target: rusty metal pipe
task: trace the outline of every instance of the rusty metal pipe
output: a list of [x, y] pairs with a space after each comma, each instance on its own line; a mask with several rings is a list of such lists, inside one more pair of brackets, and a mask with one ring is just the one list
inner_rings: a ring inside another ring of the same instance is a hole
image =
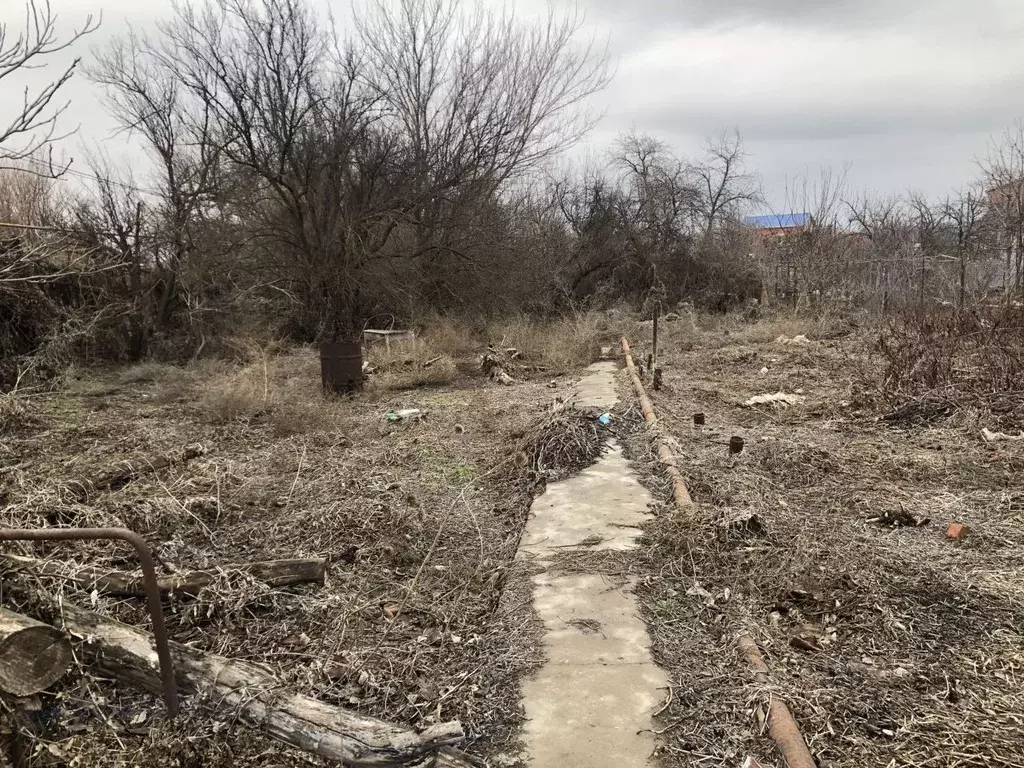
[[[769, 702], [768, 719], [769, 733], [783, 756], [788, 768], [818, 768], [807, 747], [794, 717], [785, 702], [773, 696]], [[749, 634], [743, 632], [737, 642], [739, 649], [747, 662], [754, 671], [754, 676], [760, 684], [770, 684], [769, 670], [757, 645]]]
[[[795, 719], [785, 702], [773, 697], [769, 705], [768, 722], [769, 732], [783, 756], [788, 768], [818, 768], [807, 747]], [[675, 486], [675, 500], [678, 507], [692, 504], [673, 454], [664, 437], [660, 436], [658, 440], [658, 452]], [[637, 373], [627, 340], [623, 338], [621, 344], [627, 367], [635, 390], [639, 399], [645, 420], [650, 425], [657, 424], [657, 417]], [[769, 671], [756, 644], [748, 634], [744, 633], [739, 638], [738, 645], [747, 663], [751, 666], [758, 681], [763, 684], [770, 684]]]
[[143, 578], [164, 690], [164, 697], [169, 716], [173, 719], [178, 713], [178, 697], [170, 651], [153, 557], [148, 545], [140, 535], [130, 530], [118, 528], [45, 528], [41, 529], [0, 529], [0, 541], [79, 540], [120, 540], [131, 544], [137, 553], [143, 573]]
[[[657, 439], [657, 451], [660, 459], [671, 479], [673, 484], [673, 496], [677, 505], [681, 507], [693, 505], [693, 503], [674, 455], [664, 435], [659, 435]], [[627, 339], [623, 338], [621, 344], [627, 367], [634, 389], [638, 397], [646, 423], [652, 426], [656, 425], [658, 420], [650, 400], [637, 373], [635, 365]]]

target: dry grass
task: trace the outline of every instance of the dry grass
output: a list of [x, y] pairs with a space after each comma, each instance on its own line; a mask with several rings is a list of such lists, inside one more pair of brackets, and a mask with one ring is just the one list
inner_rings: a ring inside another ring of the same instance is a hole
[[434, 315], [420, 320], [416, 326], [422, 329], [419, 338], [424, 341], [429, 348], [439, 354], [443, 354], [456, 359], [476, 354], [480, 347], [480, 341], [466, 322], [444, 316]]
[[295, 348], [282, 354], [275, 354], [275, 347], [247, 348], [245, 356], [250, 361], [234, 364], [221, 360], [206, 360], [184, 366], [147, 362], [134, 365], [115, 374], [115, 386], [145, 389], [142, 397], [158, 405], [187, 404], [196, 405], [203, 418], [211, 424], [248, 426], [269, 425], [276, 437], [330, 431], [338, 428], [348, 411], [345, 400], [323, 393], [320, 384], [320, 362], [315, 350], [307, 348]]
[[266, 421], [277, 437], [318, 432], [328, 432], [339, 429], [349, 408], [344, 400], [323, 392], [320, 383], [319, 358], [310, 350], [303, 349], [287, 354], [261, 360], [225, 374], [217, 375], [203, 382], [200, 403], [208, 418], [215, 423]]
[[421, 331], [414, 340], [373, 345], [368, 349], [367, 358], [373, 372], [370, 379], [372, 389], [381, 391], [410, 389], [452, 383], [460, 373], [473, 374], [478, 370], [480, 358], [489, 346], [518, 349], [516, 376], [544, 375], [549, 376], [577, 370], [599, 359], [601, 346], [615, 343], [622, 331], [623, 322], [609, 322], [606, 316], [596, 313], [575, 315], [552, 321], [540, 321], [522, 316], [489, 323], [483, 327], [475, 327], [444, 317], [427, 318]]
[[[327, 586], [271, 590], [245, 579], [225, 579], [193, 600], [179, 596], [166, 602], [171, 636], [200, 648], [274, 667], [287, 688], [399, 723], [421, 726], [457, 717], [463, 721], [475, 749], [503, 750], [515, 736], [520, 715], [516, 682], [538, 658], [525, 578], [516, 570], [515, 553], [536, 478], [508, 452], [550, 395], [542, 382], [501, 388], [484, 384], [405, 391], [369, 391], [351, 398], [324, 398], [319, 391], [318, 358], [310, 349], [238, 365], [202, 364], [183, 369], [152, 367], [80, 381], [75, 390], [43, 400], [51, 432], [5, 440], [0, 492], [6, 495], [6, 521], [30, 527], [47, 524], [132, 527], [150, 540], [162, 562], [189, 569], [281, 557], [322, 556], [332, 560]], [[60, 687], [60, 710], [43, 735], [61, 759], [83, 765], [312, 765], [320, 762], [229, 723], [212, 730], [206, 713], [191, 710], [170, 729], [162, 727], [159, 700], [91, 675], [86, 667]], [[97, 493], [84, 505], [65, 492], [75, 480], [120, 462], [169, 453], [192, 441], [204, 444], [207, 454], [186, 464], [143, 475], [117, 491]], [[135, 562], [116, 546], [85, 543], [25, 546], [26, 553], [58, 560], [72, 570], [85, 564], [131, 571]], [[143, 602], [98, 597], [97, 610], [137, 625], [148, 626]], [[47, 580], [44, 587], [63, 592], [64, 600], [88, 607], [91, 597], [71, 583]], [[430, 415], [423, 421], [389, 424], [382, 414], [401, 407], [418, 407]], [[140, 712], [148, 714], [146, 730], [129, 721]]]
[[448, 348], [440, 345], [444, 341], [450, 341], [454, 338], [438, 338], [428, 335], [410, 340], [394, 342], [389, 345], [378, 343], [370, 347], [365, 358], [370, 368], [369, 382], [371, 389], [383, 391], [412, 389], [429, 386], [437, 386], [454, 382], [459, 372], [452, 356], [459, 345]]
[[817, 312], [770, 309], [755, 320], [742, 313], [732, 313], [717, 315], [695, 315], [684, 313], [678, 322], [661, 324], [662, 338], [667, 342], [677, 341], [679, 351], [700, 347], [719, 348], [729, 346], [773, 343], [779, 337], [792, 338], [802, 334], [814, 341], [828, 340], [846, 336], [858, 327], [866, 323], [866, 319], [840, 315], [826, 311]]
[[[444, 325], [426, 330], [415, 345], [372, 350], [370, 363], [382, 367], [363, 393], [346, 398], [322, 394], [316, 350], [240, 344], [234, 361], [203, 361], [182, 367], [146, 363], [119, 371], [69, 376], [68, 388], [38, 399], [43, 428], [27, 428], [0, 440], [0, 491], [8, 524], [29, 527], [55, 525], [128, 527], [143, 533], [162, 562], [186, 571], [227, 563], [301, 556], [324, 556], [332, 562], [326, 586], [271, 590], [251, 579], [223, 578], [195, 599], [177, 595], [165, 603], [171, 637], [199, 649], [256, 661], [275, 669], [285, 688], [417, 728], [457, 717], [463, 722], [473, 751], [513, 752], [521, 716], [517, 682], [540, 659], [527, 570], [514, 558], [533, 492], [550, 472], [566, 472], [600, 449], [592, 421], [536, 420], [551, 395], [542, 379], [499, 388], [479, 372], [480, 352], [510, 333], [478, 329], [471, 343], [459, 328]], [[83, 765], [314, 765], [320, 762], [231, 723], [212, 725], [207, 712], [191, 710], [167, 729], [158, 699], [94, 675], [86, 665], [70, 675], [45, 705], [56, 708], [42, 735], [54, 760]], [[595, 322], [578, 318], [548, 329], [514, 322], [515, 343], [523, 343], [537, 368], [580, 365], [592, 359]], [[85, 564], [131, 572], [136, 562], [118, 547], [94, 543], [17, 545], [23, 552], [63, 563], [70, 573]], [[123, 487], [76, 496], [84, 480], [126, 460], [140, 466], [197, 441], [207, 450], [200, 459], [139, 475]], [[143, 602], [96, 596], [95, 610], [140, 626], [148, 626]], [[38, 584], [83, 607], [95, 599], [70, 581], [46, 578]], [[403, 408], [419, 408], [427, 418], [391, 424], [383, 414]], [[142, 712], [148, 716], [144, 728], [131, 721]]]
[[614, 343], [621, 330], [606, 327], [597, 313], [582, 313], [551, 321], [538, 321], [524, 316], [493, 324], [488, 329], [488, 338], [491, 343], [500, 348], [513, 347], [519, 350], [524, 364], [540, 367], [551, 373], [563, 373], [584, 367], [599, 359], [602, 345]]
[[16, 393], [0, 394], [0, 435], [13, 435], [37, 425], [40, 421], [36, 410], [27, 398]]
[[[1019, 469], [1024, 465], [1024, 445], [986, 446], [970, 425], [950, 420], [940, 428], [894, 430], [852, 404], [852, 385], [863, 367], [880, 361], [863, 356], [864, 340], [853, 337], [801, 348], [774, 344], [775, 335], [814, 334], [807, 325], [785, 327], [772, 320], [766, 327], [733, 336], [725, 346], [717, 330], [709, 330], [687, 355], [669, 355], [665, 389], [651, 395], [662, 423], [678, 443], [677, 457], [697, 507], [691, 516], [668, 512], [646, 528], [651, 564], [643, 596], [658, 659], [675, 678], [677, 696], [664, 715], [671, 724], [662, 746], [670, 764], [689, 765], [696, 753], [733, 765], [749, 752], [768, 766], [777, 754], [750, 715], [767, 696], [735, 662], [732, 649], [737, 631], [750, 628], [764, 649], [774, 676], [772, 690], [788, 699], [818, 762], [839, 768], [869, 765], [1024, 765], [1021, 731], [1024, 624], [1024, 583], [1017, 568], [1024, 555]], [[808, 403], [782, 411], [740, 408], [746, 396], [798, 385], [806, 389]], [[947, 540], [944, 529], [951, 520], [966, 523], [975, 531], [963, 543]], [[636, 460], [651, 461], [646, 434], [629, 441]], [[724, 444], [733, 434], [746, 438], [747, 450], [731, 458]], [[690, 425], [693, 410], [705, 411], [708, 426], [699, 432]], [[764, 529], [729, 524], [754, 513]], [[920, 526], [894, 527], [885, 521], [931, 521]]]

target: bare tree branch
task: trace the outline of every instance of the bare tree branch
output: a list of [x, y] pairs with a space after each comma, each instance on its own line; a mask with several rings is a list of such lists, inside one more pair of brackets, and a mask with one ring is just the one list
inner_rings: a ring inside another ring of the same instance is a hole
[[[80, 61], [77, 57], [72, 63], [61, 70], [49, 83], [35, 90], [25, 86], [14, 118], [5, 126], [0, 126], [0, 165], [16, 163], [20, 160], [40, 155], [42, 150], [48, 150], [56, 142], [72, 133], [58, 133], [58, 120], [68, 107], [68, 103], [55, 104], [54, 100], [60, 90], [71, 78]], [[19, 73], [46, 66], [45, 58], [70, 48], [81, 38], [97, 28], [100, 20], [89, 14], [81, 27], [62, 37], [57, 32], [57, 15], [53, 12], [49, 0], [26, 0], [24, 22], [16, 37], [12, 25], [6, 22], [0, 23], [0, 81], [13, 78]], [[70, 164], [54, 164], [51, 157], [48, 173], [54, 177], [61, 175]]]

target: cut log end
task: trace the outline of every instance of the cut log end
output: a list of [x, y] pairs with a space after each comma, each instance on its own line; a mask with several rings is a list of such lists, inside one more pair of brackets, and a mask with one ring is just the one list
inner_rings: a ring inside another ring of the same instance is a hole
[[65, 675], [72, 665], [73, 657], [71, 646], [66, 637], [57, 629], [4, 609], [0, 609], [0, 691], [16, 696], [29, 696], [47, 689]]

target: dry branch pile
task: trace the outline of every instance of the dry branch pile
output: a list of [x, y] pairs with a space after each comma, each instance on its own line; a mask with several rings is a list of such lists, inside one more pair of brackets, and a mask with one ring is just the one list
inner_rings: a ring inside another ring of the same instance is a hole
[[548, 480], [556, 480], [573, 475], [597, 461], [610, 434], [608, 428], [600, 425], [598, 418], [601, 412], [597, 409], [560, 408], [537, 421], [520, 439], [520, 451], [530, 471]]

